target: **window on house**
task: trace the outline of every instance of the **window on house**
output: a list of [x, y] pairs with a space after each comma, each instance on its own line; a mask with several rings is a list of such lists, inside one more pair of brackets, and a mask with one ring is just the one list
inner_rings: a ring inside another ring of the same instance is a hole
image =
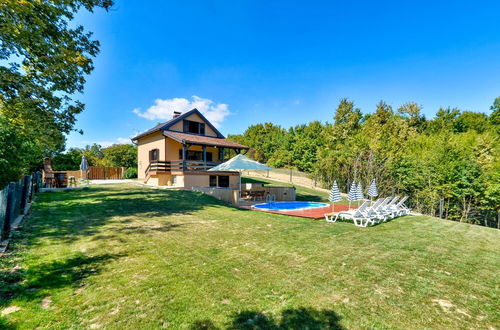
[[[188, 150], [186, 153], [186, 160], [201, 161], [203, 161], [203, 153], [202, 151], [198, 151]], [[207, 161], [212, 161], [213, 157], [212, 153], [210, 152], [208, 152], [206, 153]], [[179, 152], [179, 159], [182, 160], [182, 149], [180, 149]]]
[[217, 176], [215, 176], [211, 175], [210, 177], [209, 175], [209, 186], [212, 187], [216, 187], [217, 185]]
[[221, 187], [229, 187], [229, 176], [218, 176], [218, 186]]
[[203, 135], [205, 135], [205, 123], [201, 123], [193, 121], [188, 120], [184, 120], [183, 123], [183, 132], [188, 133]]
[[149, 161], [158, 161], [159, 159], [159, 149], [154, 149], [149, 151]]

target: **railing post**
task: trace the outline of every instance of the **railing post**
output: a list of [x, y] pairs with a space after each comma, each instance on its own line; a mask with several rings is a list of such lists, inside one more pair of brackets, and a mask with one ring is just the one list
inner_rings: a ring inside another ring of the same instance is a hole
[[186, 154], [187, 149], [185, 144], [183, 144], [182, 153], [182, 170], [185, 171], [186, 171]]

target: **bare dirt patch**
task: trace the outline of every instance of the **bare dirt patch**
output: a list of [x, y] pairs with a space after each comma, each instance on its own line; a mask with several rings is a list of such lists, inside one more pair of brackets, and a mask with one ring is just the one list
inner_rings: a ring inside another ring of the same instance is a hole
[[40, 306], [44, 309], [50, 309], [52, 302], [52, 298], [49, 296], [46, 297], [41, 301]]
[[1, 311], [0, 315], [3, 316], [16, 312], [20, 310], [21, 310], [21, 308], [17, 306], [9, 306]]

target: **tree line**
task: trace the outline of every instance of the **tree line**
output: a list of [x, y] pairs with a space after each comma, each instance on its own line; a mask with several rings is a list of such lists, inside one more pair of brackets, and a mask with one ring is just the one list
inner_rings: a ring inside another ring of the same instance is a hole
[[137, 169], [137, 147], [130, 144], [116, 144], [104, 148], [98, 144], [94, 144], [92, 145], [88, 145], [84, 148], [70, 148], [66, 153], [56, 153], [52, 159], [52, 166], [54, 170], [78, 170], [83, 156], [85, 156], [89, 166], [102, 167], [124, 167]]
[[440, 108], [432, 119], [427, 119], [422, 113], [422, 106], [412, 102], [403, 105], [394, 110], [391, 105], [381, 101], [373, 113], [364, 114], [349, 99], [342, 99], [334, 112], [332, 123], [316, 121], [286, 129], [271, 123], [252, 125], [241, 135], [230, 135], [228, 139], [250, 146], [249, 155], [256, 160], [277, 168], [286, 167], [306, 172], [318, 180], [328, 189], [335, 179], [344, 192], [352, 181], [361, 181], [365, 188], [372, 179], [376, 179], [381, 195], [395, 194], [408, 196], [414, 210], [425, 214], [436, 215], [442, 210], [442, 218], [500, 228], [499, 214], [500, 208], [500, 162], [499, 158], [500, 114], [500, 97], [495, 99], [489, 115], [479, 112], [464, 111], [454, 108]]
[[108, 11], [113, 5], [113, 0], [22, 1], [14, 0], [1, 0], [0, 5], [0, 189], [9, 182], [40, 168], [45, 156], [51, 156], [65, 149], [65, 135], [75, 130], [76, 116], [84, 110], [84, 104], [74, 96], [83, 91], [86, 77], [93, 69], [93, 59], [99, 52], [99, 41], [92, 39], [92, 34], [79, 25], [73, 24], [74, 17], [81, 10], [93, 11], [100, 8]]

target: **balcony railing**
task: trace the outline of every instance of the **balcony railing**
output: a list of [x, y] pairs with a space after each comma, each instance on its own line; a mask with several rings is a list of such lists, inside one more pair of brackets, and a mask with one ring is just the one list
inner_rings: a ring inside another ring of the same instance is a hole
[[160, 172], [183, 171], [205, 171], [220, 164], [219, 162], [190, 161], [189, 160], [185, 161], [179, 160], [181, 161], [151, 161], [145, 171], [146, 175], [150, 172]]

